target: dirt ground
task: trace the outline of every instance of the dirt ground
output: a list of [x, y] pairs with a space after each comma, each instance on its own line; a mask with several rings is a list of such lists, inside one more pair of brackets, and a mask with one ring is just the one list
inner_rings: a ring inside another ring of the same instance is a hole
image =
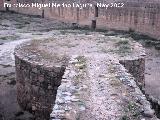
[[11, 66], [0, 65], [0, 92], [1, 90], [0, 95], [0, 120], [33, 120], [33, 115], [27, 112], [22, 110], [19, 106], [17, 102], [16, 93], [16, 89], [15, 72], [15, 68]]

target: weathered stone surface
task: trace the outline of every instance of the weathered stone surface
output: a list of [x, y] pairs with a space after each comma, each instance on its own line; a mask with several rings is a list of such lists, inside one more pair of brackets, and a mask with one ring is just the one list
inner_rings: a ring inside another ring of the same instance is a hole
[[[26, 62], [22, 60], [17, 56], [16, 57], [16, 79], [19, 84], [17, 86], [17, 95], [18, 101], [22, 108], [33, 112], [33, 110], [37, 118], [43, 119], [49, 119], [46, 117], [48, 117], [52, 109], [52, 104], [54, 104], [55, 97], [57, 90], [57, 88], [60, 84], [61, 78], [63, 74], [63, 71], [64, 67], [60, 67], [56, 68], [56, 72], [57, 76], [56, 78], [55, 75], [51, 75], [47, 76], [46, 73], [50, 73], [51, 72], [42, 66], [38, 66], [30, 64], [28, 64], [27, 60]], [[55, 67], [51, 70], [54, 71]], [[45, 116], [44, 114], [45, 111]]]
[[[125, 111], [125, 107], [135, 105], [137, 112], [141, 113], [146, 105], [150, 106], [134, 80], [133, 76], [138, 78], [138, 82], [144, 85], [143, 77], [144, 53], [142, 46], [135, 42], [132, 42], [127, 39], [112, 36], [112, 37], [103, 35], [102, 33], [92, 32], [88, 35], [82, 34], [77, 35], [76, 32], [66, 30], [66, 35], [55, 36], [49, 40], [37, 41], [32, 41], [28, 43], [25, 43], [17, 47], [15, 51], [16, 65], [16, 72], [18, 99], [20, 105], [25, 109], [32, 111], [39, 120], [49, 119], [49, 115], [51, 112], [51, 118], [56, 119], [78, 119], [80, 115], [82, 119], [90, 119], [90, 120], [107, 118], [105, 120], [114, 118], [118, 120], [125, 115]], [[123, 47], [126, 45], [127, 40], [127, 46], [132, 49], [130, 52], [126, 50], [122, 52], [118, 44]], [[129, 73], [135, 72], [136, 76], [127, 73], [127, 68], [132, 71]], [[119, 60], [125, 62], [124, 68], [119, 62]], [[142, 118], [142, 114], [140, 114], [139, 118]], [[56, 54], [58, 50], [60, 54]], [[28, 57], [27, 55], [35, 57]], [[127, 116], [131, 114], [127, 113]]]
[[[52, 112], [50, 115], [52, 120], [61, 119], [74, 120], [78, 119], [83, 120], [98, 120], [102, 119], [107, 120], [111, 119], [118, 120], [126, 116], [134, 120], [146, 118], [152, 120], [156, 119], [154, 116], [154, 110], [152, 110], [150, 104], [146, 99], [146, 98], [143, 94], [130, 74], [128, 74], [122, 65], [112, 60], [112, 63], [109, 59], [109, 56], [98, 56], [98, 59], [95, 55], [88, 57], [84, 57], [86, 67], [82, 69], [77, 67], [78, 62], [69, 62], [69, 65], [67, 67], [67, 71], [63, 74], [66, 76], [62, 82], [59, 88], [58, 87], [57, 95], [54, 107]], [[135, 113], [140, 114], [136, 118], [132, 116], [132, 112], [131, 108], [128, 115], [124, 112], [131, 103]], [[77, 88], [76, 92], [72, 92], [72, 87], [76, 89]], [[69, 74], [74, 71], [75, 74], [71, 76]], [[78, 81], [76, 80], [77, 84], [75, 84], [75, 76]], [[74, 61], [77, 61], [76, 57]], [[83, 75], [83, 78], [79, 77]], [[116, 80], [114, 76], [117, 78]], [[84, 84], [85, 79], [85, 86]], [[98, 74], [101, 73], [101, 75]], [[118, 104], [121, 103], [121, 105]], [[109, 107], [109, 112], [108, 110]]]
[[137, 84], [141, 89], [145, 87], [145, 81], [144, 83], [145, 79], [144, 73], [145, 71], [145, 58], [138, 58], [140, 59], [130, 60], [120, 60], [120, 63], [127, 69], [130, 74], [132, 74], [135, 79], [137, 83]]

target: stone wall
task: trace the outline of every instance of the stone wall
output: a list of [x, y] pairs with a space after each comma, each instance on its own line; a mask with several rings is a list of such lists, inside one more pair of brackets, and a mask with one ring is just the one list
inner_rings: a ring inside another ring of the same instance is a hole
[[[118, 29], [122, 29], [126, 30], [131, 29], [140, 32], [144, 34], [150, 35], [152, 37], [158, 38], [160, 37], [160, 33], [158, 32], [160, 28], [160, 24], [159, 20], [160, 16], [159, 12], [160, 10], [160, 3], [155, 1], [146, 2], [144, 1], [137, 1], [133, 2], [127, 2], [124, 7], [125, 8], [115, 9], [108, 9], [105, 14], [103, 13], [102, 12], [103, 22], [100, 23], [104, 23], [106, 26], [106, 27]], [[100, 21], [102, 21], [101, 18]]]
[[[144, 81], [143, 77], [144, 73], [144, 50], [140, 44], [136, 42], [130, 43], [130, 46], [132, 46], [132, 53], [128, 53], [119, 55], [119, 52], [113, 50], [116, 44], [122, 41], [120, 37], [110, 37], [106, 36], [101, 33], [97, 32], [90, 32], [88, 36], [85, 33], [79, 34], [79, 31], [73, 30], [68, 30], [68, 34], [55, 36], [52, 38], [41, 40], [34, 40], [20, 45], [15, 49], [16, 69], [17, 90], [18, 96], [18, 101], [22, 108], [32, 111], [38, 119], [43, 118], [47, 118], [51, 112], [53, 106], [55, 107], [56, 111], [53, 111], [52, 117], [54, 118], [57, 112], [63, 112], [63, 114], [65, 110], [71, 109], [65, 106], [60, 107], [60, 111], [54, 104], [56, 95], [56, 104], [60, 103], [64, 103], [65, 100], [70, 103], [70, 101], [77, 101], [76, 93], [71, 96], [70, 90], [74, 90], [71, 92], [75, 92], [78, 90], [85, 90], [83, 91], [86, 97], [80, 104], [84, 102], [88, 101], [88, 96], [91, 95], [89, 99], [90, 101], [90, 110], [92, 110], [92, 106], [94, 103], [95, 108], [100, 111], [103, 109], [104, 115], [107, 108], [103, 108], [103, 106], [108, 106], [112, 108], [119, 105], [119, 104], [115, 102], [114, 98], [118, 99], [125, 103], [122, 97], [129, 99], [128, 102], [137, 97], [125, 97], [131, 95], [136, 91], [142, 96], [142, 94], [139, 88], [136, 84], [134, 77], [136, 78], [138, 85], [144, 86]], [[146, 100], [146, 99], [143, 95], [144, 103], [147, 103], [147, 108], [146, 115], [148, 110], [153, 118], [153, 111], [149, 109], [150, 104]], [[102, 102], [102, 98], [104, 102], [101, 109], [95, 104], [98, 100]], [[106, 50], [102, 49], [102, 45], [103, 47], [110, 46], [110, 48]], [[77, 108], [71, 110], [71, 116], [74, 115], [74, 110], [77, 110]], [[123, 106], [119, 106], [120, 111], [124, 110]], [[129, 75], [126, 71], [127, 68], [130, 73], [134, 76]], [[92, 111], [88, 111], [87, 114], [91, 115]], [[88, 93], [86, 91], [86, 86], [88, 86]], [[116, 108], [111, 110], [115, 113]], [[113, 65], [119, 68], [114, 69]], [[79, 84], [79, 88], [76, 88], [77, 84]], [[63, 99], [58, 99], [58, 97], [63, 97]], [[124, 64], [125, 68], [119, 63]], [[57, 95], [56, 93], [58, 87], [58, 92], [59, 92]], [[74, 55], [75, 59], [71, 59]], [[97, 97], [97, 95], [101, 95], [101, 97]], [[109, 104], [108, 103], [109, 101], [113, 101]], [[73, 83], [72, 88], [70, 85]], [[58, 50], [59, 54], [56, 54]], [[62, 84], [60, 83], [62, 78]], [[120, 116], [123, 113], [119, 113]], [[99, 115], [95, 116], [99, 118]], [[65, 64], [66, 68], [63, 67]], [[79, 40], [84, 40], [80, 42]], [[117, 98], [117, 93], [119, 97]], [[77, 106], [77, 103], [74, 105]], [[84, 109], [84, 106], [81, 108]], [[131, 88], [129, 87], [131, 84]]]
[[3, 2], [3, 0], [0, 0], [0, 10], [3, 10], [1, 11], [5, 10]]
[[120, 63], [127, 69], [130, 74], [132, 74], [135, 79], [137, 84], [141, 89], [142, 90], [144, 90], [145, 86], [145, 75], [144, 77], [145, 73], [145, 58], [138, 58], [140, 59], [130, 60], [120, 60]]
[[[156, 0], [152, 1], [143, 0], [139, 1], [140, 0], [133, 0], [135, 1], [129, 0], [131, 1], [125, 1], [124, 3], [124, 7], [122, 8], [118, 8], [114, 7], [106, 9], [107, 8], [101, 8], [99, 7], [95, 13], [95, 8], [96, 7], [89, 7], [82, 9], [74, 8], [70, 8], [56, 7], [58, 8], [52, 7], [43, 9], [33, 8], [19, 8], [13, 7], [9, 9], [20, 13], [22, 13], [36, 15], [44, 15], [44, 17], [58, 19], [67, 22], [77, 23], [81, 25], [91, 25], [93, 19], [97, 19], [97, 27], [100, 28], [110, 28], [122, 30], [134, 30], [158, 39], [159, 39], [160, 35], [160, 21], [159, 23], [160, 15], [160, 2]], [[64, 3], [72, 2], [72, 0], [63, 0], [59, 1], [53, 0], [52, 1], [48, 0], [42, 0], [38, 2], [41, 3], [47, 3], [51, 2], [55, 3], [61, 3], [66, 2]], [[31, 1], [21, 0], [20, 3], [34, 3], [34, 1], [32, 0]], [[11, 0], [10, 3], [18, 3], [14, 0]], [[89, 2], [93, 3], [94, 6], [95, 2], [87, 1], [89, 4]], [[86, 0], [83, 0], [82, 3], [86, 3]], [[97, 14], [98, 12], [98, 17], [95, 17], [95, 14]], [[0, 4], [1, 5], [2, 4], [2, 0]], [[112, 0], [109, 2], [113, 2]]]
[[[63, 77], [62, 82], [58, 89], [55, 104], [53, 107], [53, 110], [50, 116], [51, 116], [51, 120], [63, 119], [70, 120], [75, 120], [80, 119], [87, 120], [100, 120], [96, 118], [102, 117], [105, 120], [109, 120], [108, 115], [107, 117], [108, 110], [104, 111], [102, 110], [104, 110], [99, 103], [104, 97], [105, 96], [101, 97], [101, 94], [105, 93], [109, 95], [109, 94], [113, 92], [115, 86], [112, 86], [112, 90], [108, 93], [109, 92], [105, 90], [105, 87], [108, 87], [107, 89], [111, 89], [106, 85], [106, 79], [108, 76], [112, 82], [114, 74], [117, 77], [116, 82], [120, 82], [125, 86], [118, 85], [118, 90], [121, 87], [126, 89], [127, 96], [122, 96], [124, 101], [120, 101], [122, 100], [119, 98], [115, 98], [117, 99], [111, 102], [108, 106], [119, 101], [124, 105], [128, 100], [133, 103], [134, 103], [139, 106], [142, 111], [137, 111], [134, 107], [134, 112], [137, 113], [137, 118], [132, 118], [132, 116], [129, 117], [131, 119], [140, 120], [138, 119], [156, 120], [157, 118], [153, 115], [154, 113], [149, 102], [147, 100], [145, 96], [136, 84], [135, 80], [126, 70], [122, 65], [112, 60], [112, 62], [108, 61], [108, 65], [107, 65], [111, 71], [106, 74], [108, 75], [101, 74], [99, 78], [93, 78], [91, 83], [87, 80], [91, 79], [89, 78], [87, 76], [89, 73], [89, 71], [85, 72], [84, 71], [89, 68], [86, 63], [83, 64], [87, 67], [80, 67], [82, 64], [81, 64], [77, 63], [79, 62], [76, 57], [72, 58], [67, 67], [65, 73]], [[101, 87], [101, 93], [99, 93], [96, 97], [96, 103], [92, 102], [93, 100], [88, 99], [85, 101], [86, 97], [85, 99], [86, 94], [87, 94], [87, 98], [93, 97], [92, 94], [92, 87], [90, 86], [94, 80], [95, 79], [97, 80], [95, 81], [101, 81], [99, 83]], [[122, 118], [119, 115], [118, 118], [111, 117], [111, 119], [117, 119], [115, 120], [123, 119], [123, 114], [124, 114], [125, 118], [128, 118], [128, 117], [127, 113], [123, 113], [121, 114]], [[96, 105], [94, 104], [98, 104], [98, 109], [96, 112], [97, 114], [92, 113], [94, 110]], [[126, 110], [127, 110], [124, 106], [122, 107], [121, 105], [121, 111]], [[113, 107], [109, 109], [110, 113], [112, 113], [112, 108], [115, 106], [111, 106]], [[129, 114], [133, 114], [131, 108]], [[76, 79], [78, 79], [78, 83], [75, 84]], [[98, 110], [102, 112], [98, 115]], [[92, 103], [90, 108], [89, 104], [87, 103]], [[83, 78], [77, 78], [81, 76], [83, 76]], [[138, 62], [137, 61], [138, 60], [134, 60], [137, 62], [132, 62], [134, 63]], [[105, 82], [102, 80], [101, 79], [105, 79]], [[102, 105], [106, 108], [105, 104]], [[85, 83], [83, 83], [83, 82], [85, 78]], [[106, 86], [103, 88], [103, 84]], [[140, 114], [141, 118], [138, 117]], [[96, 62], [96, 59], [93, 60]], [[106, 99], [109, 101], [109, 98]], [[126, 64], [128, 63], [130, 62], [126, 62]], [[97, 67], [97, 63], [95, 66]], [[96, 73], [99, 71], [95, 71]], [[88, 94], [88, 90], [90, 94]], [[130, 100], [130, 96], [132, 96], [131, 98]], [[88, 64], [89, 65], [91, 66], [91, 64]], [[127, 65], [130, 66], [131, 68], [131, 65]], [[87, 59], [87, 57], [84, 58]], [[107, 103], [107, 101], [104, 102]], [[107, 59], [106, 57], [105, 60]]]
[[18, 102], [23, 109], [31, 112], [35, 115], [36, 119], [37, 120], [48, 120], [49, 115], [52, 110], [52, 107], [56, 98], [57, 89], [58, 87], [61, 83], [62, 76], [64, 72], [65, 68], [66, 67], [60, 66], [62, 67], [49, 67], [28, 62], [16, 55], [15, 56], [16, 71], [17, 89], [17, 96]]
[[[78, 94], [78, 90], [85, 90], [85, 93], [82, 95], [86, 94], [87, 82], [83, 83], [79, 81], [81, 84], [79, 89], [76, 82], [75, 84], [75, 76], [80, 76], [84, 75], [82, 80], [84, 80], [85, 74], [86, 76], [86, 71], [82, 71], [82, 66], [86, 66], [76, 59], [71, 59], [67, 68], [61, 67], [48, 67], [41, 64], [35, 63], [31, 63], [25, 60], [25, 58], [21, 58], [17, 53], [15, 56], [16, 69], [17, 91], [17, 95], [18, 101], [22, 108], [31, 111], [35, 116], [37, 120], [48, 120], [50, 115], [51, 119], [72, 119], [74, 120], [79, 117], [79, 114], [81, 114], [85, 111], [86, 107], [84, 103], [85, 101], [81, 102], [84, 104], [82, 104], [76, 101], [82, 98], [74, 98]], [[148, 102], [139, 89], [136, 85], [133, 78], [129, 75], [121, 65], [117, 63], [114, 63], [115, 68], [116, 69], [112, 71], [110, 67], [112, 75], [114, 71], [117, 78], [127, 85], [132, 86], [136, 91], [129, 94], [137, 98], [141, 101], [141, 108], [146, 116], [150, 116], [150, 112], [147, 111], [152, 111]], [[144, 73], [143, 69], [144, 65], [144, 60], [145, 59], [141, 58], [136, 60], [120, 60], [120, 63], [124, 65], [127, 70], [131, 73], [133, 73], [133, 76], [139, 79]], [[68, 94], [70, 97], [70, 93], [72, 95], [70, 98], [70, 102], [66, 102], [69, 100]], [[72, 81], [74, 86], [70, 86]], [[152, 117], [148, 119], [152, 120], [153, 115]], [[80, 63], [77, 64], [77, 60]], [[138, 82], [144, 82], [143, 80]], [[62, 99], [64, 96], [64, 102]], [[81, 105], [76, 104], [78, 103]], [[127, 88], [130, 89], [132, 88]], [[55, 101], [55, 106], [54, 104]]]

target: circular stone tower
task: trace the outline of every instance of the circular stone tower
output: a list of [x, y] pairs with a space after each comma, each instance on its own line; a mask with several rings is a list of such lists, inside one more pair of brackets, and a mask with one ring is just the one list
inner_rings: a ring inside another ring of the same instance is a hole
[[[27, 43], [19, 46], [15, 49], [15, 58], [16, 70], [17, 90], [17, 97], [19, 105], [25, 110], [27, 110], [31, 112], [35, 115], [36, 119], [37, 120], [48, 120], [50, 115], [51, 110], [52, 112], [52, 107], [54, 103], [58, 86], [61, 84], [61, 80], [65, 69], [65, 62], [63, 65], [63, 61], [61, 64], [54, 64], [54, 62], [48, 60], [52, 60], [51, 58], [47, 58], [44, 60], [45, 57], [42, 57], [43, 55], [43, 51], [36, 51], [36, 47], [34, 45], [32, 41], [31, 43]], [[45, 53], [44, 56], [48, 57]]]

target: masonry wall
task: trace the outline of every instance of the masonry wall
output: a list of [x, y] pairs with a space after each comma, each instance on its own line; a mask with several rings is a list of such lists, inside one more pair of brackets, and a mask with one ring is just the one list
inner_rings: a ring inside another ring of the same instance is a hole
[[[31, 112], [35, 115], [36, 119], [37, 120], [48, 120], [51, 112], [54, 105], [54, 101], [56, 100], [57, 90], [60, 85], [61, 85], [61, 80], [62, 82], [66, 81], [66, 79], [63, 75], [65, 73], [69, 74], [71, 72], [67, 72], [68, 68], [65, 72], [65, 67], [48, 67], [44, 65], [38, 65], [38, 63], [30, 62], [26, 61], [25, 58], [18, 57], [20, 56], [16, 54], [15, 55], [16, 72], [17, 88], [17, 96], [18, 102], [22, 108]], [[127, 69], [129, 73], [133, 75], [138, 86], [143, 87], [144, 87], [144, 75], [145, 69], [144, 71], [145, 63], [145, 59], [143, 58], [138, 58], [140, 59], [126, 60], [120, 60], [120, 63]], [[62, 75], [63, 76], [63, 80], [62, 77]]]
[[101, 26], [103, 22], [105, 26], [109, 28], [122, 29], [126, 30], [130, 29], [138, 31], [151, 36], [152, 37], [159, 38], [160, 36], [160, 31], [159, 33], [160, 27], [160, 2], [156, 3], [158, 2], [150, 1], [152, 2], [130, 2], [125, 4], [124, 8], [112, 9], [108, 9], [105, 14], [102, 12], [101, 16], [104, 17], [97, 20], [102, 21], [100, 24]]
[[0, 0], [0, 10], [3, 10], [1, 11], [5, 10], [4, 5], [4, 4], [3, 0]]
[[[83, 85], [78, 84], [82, 84], [81, 79], [83, 82], [84, 78], [88, 79], [87, 78], [88, 70], [86, 75], [85, 73], [86, 71], [85, 68], [79, 70], [80, 68], [74, 66], [78, 63], [76, 63], [76, 58], [72, 59], [72, 61], [70, 61], [68, 66], [67, 67], [63, 77], [62, 82], [59, 88], [58, 89], [55, 104], [53, 107], [53, 110], [50, 116], [51, 116], [51, 120], [65, 119], [68, 120], [77, 120], [78, 118], [83, 119], [80, 117], [86, 114], [84, 113], [88, 113], [87, 120], [89, 117], [89, 120], [94, 119], [95, 115], [92, 119], [93, 114], [91, 113], [90, 112], [90, 108], [86, 104], [90, 102], [90, 100], [83, 101], [83, 99], [87, 92], [90, 87], [86, 87], [91, 84], [86, 80], [84, 84], [85, 87], [83, 89]], [[121, 62], [128, 70], [127, 72], [122, 65], [118, 63], [112, 64], [112, 67], [115, 69], [112, 72], [112, 78], [115, 74], [117, 77], [118, 82], [120, 80], [124, 84], [129, 86], [126, 90], [126, 91], [130, 91], [125, 97], [125, 102], [127, 101], [127, 97], [132, 94], [132, 99], [136, 99], [136, 104], [141, 104], [139, 105], [143, 108], [138, 108], [144, 110], [142, 115], [146, 114], [147, 113], [148, 114], [150, 112], [144, 112], [146, 108], [150, 108], [147, 104], [149, 103], [148, 102], [145, 97], [145, 96], [141, 91], [137, 85], [136, 81], [140, 78], [139, 74], [143, 75], [145, 71], [141, 71], [139, 70], [143, 70], [144, 61], [143, 57], [142, 59], [128, 60], [121, 61]], [[73, 100], [72, 96], [76, 96], [75, 93], [79, 95], [75, 98], [80, 101], [82, 101], [80, 105], [79, 102]], [[152, 118], [151, 116], [146, 115], [145, 119], [150, 120], [156, 120], [156, 118]], [[128, 72], [132, 72], [134, 71], [135, 72], [134, 76], [136, 76], [136, 80], [135, 78], [133, 78], [131, 74], [128, 74]], [[156, 112], [159, 112], [160, 108], [160, 106], [158, 105], [153, 105], [158, 109]], [[103, 117], [107, 119], [107, 118], [103, 112], [105, 111], [103, 109], [101, 113]], [[80, 81], [76, 84], [73, 83], [75, 83], [75, 77]], [[106, 79], [102, 75], [99, 79]], [[104, 93], [104, 89], [101, 85], [103, 92], [101, 90], [100, 92]], [[77, 76], [82, 76], [83, 74], [83, 77], [79, 79]], [[94, 103], [92, 103], [92, 109], [94, 109]], [[100, 101], [96, 99], [97, 101], [96, 105]], [[84, 108], [83, 109], [82, 111], [80, 107]], [[108, 77], [110, 73], [108, 71]], [[97, 108], [101, 109], [101, 106]], [[71, 73], [75, 73], [71, 75], [70, 76]], [[77, 92], [72, 92], [73, 90]], [[68, 99], [63, 99], [66, 97]], [[118, 101], [119, 101], [117, 97], [116, 99]], [[104, 82], [102, 83], [106, 85]], [[134, 109], [135, 113], [136, 109]], [[93, 81], [93, 79], [90, 80]], [[87, 96], [90, 97], [90, 95]], [[139, 100], [137, 100], [138, 97]], [[138, 120], [138, 119], [139, 118], [135, 119]]]
[[58, 87], [61, 83], [62, 76], [64, 72], [65, 67], [54, 67], [50, 68], [46, 66], [34, 64], [35, 63], [30, 63], [17, 56], [15, 56], [16, 70], [17, 90], [17, 97], [19, 105], [25, 110], [27, 110], [31, 112], [35, 115], [36, 120], [48, 120], [49, 118], [49, 116], [52, 110], [52, 107], [56, 98], [56, 95]]
[[121, 60], [119, 61], [120, 63], [121, 64], [127, 69], [130, 74], [132, 74], [135, 79], [135, 80], [137, 84], [140, 88], [142, 90], [144, 90], [145, 86], [145, 58], [137, 58], [139, 59], [129, 60]]
[[[54, 8], [56, 7], [47, 8], [43, 9], [31, 8], [19, 8], [13, 7], [9, 9], [20, 13], [22, 13], [36, 15], [42, 15], [44, 12], [44, 17], [49, 18], [53, 18], [61, 20], [67, 22], [78, 23], [81, 25], [91, 25], [91, 21], [96, 18], [97, 22], [97, 27], [102, 28], [112, 28], [122, 30], [127, 30], [131, 29], [151, 36], [152, 37], [159, 39], [160, 37], [160, 2], [156, 0], [149, 1], [147, 0], [126, 0], [124, 3], [124, 7], [122, 8], [116, 8], [114, 7], [106, 9], [104, 8], [98, 8], [98, 17], [94, 18], [95, 14], [95, 7], [88, 7], [83, 9], [73, 8], [66, 8], [60, 7]], [[74, 1], [70, 0], [58, 0], [60, 1], [52, 0], [40, 0], [37, 2], [42, 3], [47, 3], [51, 2], [56, 3], [71, 3]], [[33, 3], [38, 1], [30, 0], [31, 1], [25, 0], [19, 0], [18, 3]], [[96, 4], [95, 2], [88, 0], [84, 0], [80, 2], [83, 3], [88, 3], [90, 2]], [[16, 0], [11, 0], [10, 3], [17, 3]], [[111, 3], [114, 1], [110, 0], [111, 1], [107, 3]], [[0, 5], [2, 4], [2, 0], [1, 1]]]

